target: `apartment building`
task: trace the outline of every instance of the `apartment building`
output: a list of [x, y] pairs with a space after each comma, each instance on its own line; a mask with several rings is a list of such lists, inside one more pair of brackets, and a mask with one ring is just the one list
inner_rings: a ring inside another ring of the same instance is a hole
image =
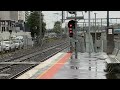
[[24, 27], [22, 26], [25, 20], [25, 11], [0, 11], [0, 32], [3, 38], [4, 37], [8, 37], [9, 36], [8, 33], [9, 35], [9, 30], [12, 30], [12, 33], [18, 33], [16, 32], [20, 31], [21, 27]]
[[25, 20], [25, 11], [0, 11], [0, 28], [1, 32], [10, 30], [11, 28], [13, 31], [14, 26], [15, 28], [15, 23], [19, 21], [19, 20], [24, 22]]

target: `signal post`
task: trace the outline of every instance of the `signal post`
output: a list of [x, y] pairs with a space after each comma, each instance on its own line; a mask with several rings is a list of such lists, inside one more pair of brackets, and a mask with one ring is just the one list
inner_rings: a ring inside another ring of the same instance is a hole
[[72, 40], [74, 40], [75, 42], [75, 59], [77, 59], [77, 39], [76, 41], [77, 38], [77, 19], [83, 19], [83, 17], [77, 17], [77, 11], [67, 11], [71, 14], [74, 14], [76, 16], [74, 17], [67, 17], [67, 19], [72, 19], [74, 20], [70, 20], [68, 23], [69, 30], [70, 44], [70, 51], [74, 52], [73, 51], [73, 49], [72, 46], [73, 48], [72, 44]]

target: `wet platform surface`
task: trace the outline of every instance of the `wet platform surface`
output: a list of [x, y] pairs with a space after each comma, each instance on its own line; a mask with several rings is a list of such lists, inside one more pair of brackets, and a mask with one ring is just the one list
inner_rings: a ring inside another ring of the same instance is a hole
[[91, 58], [89, 58], [89, 54], [87, 53], [78, 53], [78, 59], [75, 59], [73, 54], [72, 56], [73, 58], [69, 60], [69, 61], [65, 63], [63, 67], [56, 73], [52, 79], [107, 79], [106, 74], [107, 76], [107, 73], [103, 71], [106, 69], [105, 64], [106, 64], [105, 61], [104, 57], [102, 57], [101, 53], [91, 54]]
[[[27, 72], [16, 79], [120, 79], [120, 73], [111, 73], [105, 72], [106, 68], [106, 61], [107, 57], [106, 53], [98, 52], [100, 53], [92, 53], [90, 58], [88, 53], [78, 53], [78, 57], [76, 60], [74, 57], [74, 53], [68, 53], [65, 51], [60, 53], [59, 53], [42, 63], [37, 66], [31, 70]], [[72, 58], [71, 56], [72, 54]]]

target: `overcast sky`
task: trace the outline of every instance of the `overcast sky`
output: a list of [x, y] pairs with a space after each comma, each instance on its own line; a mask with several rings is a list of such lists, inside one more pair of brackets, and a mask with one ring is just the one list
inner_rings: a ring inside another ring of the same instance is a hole
[[[52, 28], [53, 28], [54, 22], [61, 19], [61, 11], [43, 11], [44, 17], [44, 19], [47, 25], [46, 26], [47, 29]], [[91, 18], [95, 18], [94, 12], [95, 13], [97, 13], [97, 16], [96, 14], [97, 18], [106, 18], [107, 16], [107, 12], [105, 11], [92, 11], [91, 14]], [[120, 11], [110, 11], [110, 18], [120, 18]], [[88, 18], [88, 13], [83, 12], [84, 18], [88, 19], [86, 18]], [[80, 12], [79, 11], [78, 16], [81, 16], [82, 14], [82, 12]], [[64, 14], [67, 15], [67, 14], [68, 13]], [[119, 19], [118, 23], [120, 21]], [[70, 15], [69, 13], [68, 15]], [[57, 13], [59, 14], [56, 14]], [[113, 22], [113, 21], [112, 20], [112, 22]], [[114, 20], [114, 22], [115, 22], [115, 21]], [[63, 24], [63, 26], [64, 26], [64, 25]]]

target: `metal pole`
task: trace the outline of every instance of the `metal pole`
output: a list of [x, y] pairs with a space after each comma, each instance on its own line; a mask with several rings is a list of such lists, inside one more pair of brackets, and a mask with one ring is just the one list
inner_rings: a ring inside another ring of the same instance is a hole
[[83, 36], [84, 42], [83, 41], [84, 45], [83, 43], [85, 50], [84, 48], [84, 53], [86, 51], [86, 47], [84, 46], [86, 46], [85, 39], [85, 23], [83, 21], [83, 32], [84, 38]]
[[107, 29], [109, 26], [109, 11], [107, 11]]
[[[103, 45], [105, 44], [103, 43], [103, 38], [102, 35], [101, 35], [101, 40], [102, 40], [101, 42], [102, 44], [101, 47], [102, 49], [101, 49], [101, 52], [103, 52]], [[102, 19], [101, 19], [101, 32], [104, 31], [102, 30]], [[101, 33], [101, 34], [103, 34]]]
[[90, 36], [90, 11], [88, 11], [88, 16], [89, 22], [88, 20], [89, 27], [88, 31], [89, 37], [89, 57], [91, 57], [91, 53], [90, 48], [91, 50], [91, 46], [90, 43], [91, 45]]
[[0, 37], [2, 38], [1, 43], [1, 58], [3, 58], [3, 39], [1, 33], [1, 17], [0, 20]]
[[39, 11], [40, 19], [40, 29], [39, 40], [39, 44], [41, 44], [42, 32], [42, 19], [41, 21], [42, 17], [42, 11]]
[[23, 23], [23, 27], [24, 35], [24, 42], [23, 40], [24, 44], [26, 44], [26, 50], [27, 48], [27, 39], [25, 27], [25, 23]]
[[73, 52], [73, 49], [71, 37], [70, 39], [70, 52]]
[[96, 14], [98, 13], [94, 13], [95, 15], [95, 52], [97, 52], [96, 40], [96, 35], [97, 37], [96, 32]]
[[63, 20], [64, 18], [64, 11], [62, 11], [62, 23], [65, 21]]
[[84, 33], [84, 37], [85, 49], [86, 52], [86, 39], [85, 41], [86, 37], [86, 33], [85, 35], [86, 31], [86, 22], [85, 25]]
[[[109, 11], [107, 11], [107, 29], [109, 26]], [[107, 53], [108, 51], [108, 43], [107, 44]], [[108, 40], [106, 41], [108, 42]], [[106, 37], [107, 39], [107, 36]]]
[[101, 20], [101, 32], [102, 30], [102, 18]]
[[[76, 23], [75, 24], [75, 59], [77, 59], [77, 41], [76, 43], [77, 39], [76, 41], [77, 37], [77, 20], [75, 19]], [[76, 19], [77, 13], [77, 12], [75, 12], [75, 17]]]

